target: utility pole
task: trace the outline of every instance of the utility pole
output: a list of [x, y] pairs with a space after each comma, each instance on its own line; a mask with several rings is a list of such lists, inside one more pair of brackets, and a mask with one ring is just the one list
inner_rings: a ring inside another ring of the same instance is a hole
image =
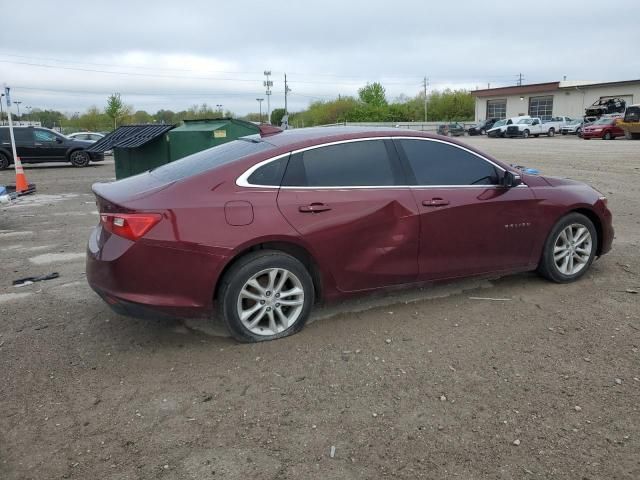
[[271, 124], [270, 118], [271, 114], [270, 101], [270, 97], [272, 93], [271, 88], [273, 85], [273, 81], [270, 80], [271, 72], [270, 70], [265, 70], [264, 73], [266, 80], [262, 82], [266, 89], [265, 94], [267, 98], [267, 123]]
[[258, 101], [259, 105], [259, 122], [262, 123], [262, 102], [265, 100], [262, 98], [257, 98], [256, 100]]
[[428, 114], [427, 106], [428, 102], [427, 99], [427, 91], [429, 84], [429, 79], [425, 76], [423, 80], [424, 96], [424, 121], [427, 122]]
[[286, 72], [284, 75], [284, 80], [285, 86], [284, 90], [285, 96], [285, 115], [289, 114], [288, 113], [288, 93], [292, 91], [291, 90], [288, 86]]
[[522, 73], [519, 73], [518, 78], [518, 86], [521, 86], [522, 85], [523, 75]]

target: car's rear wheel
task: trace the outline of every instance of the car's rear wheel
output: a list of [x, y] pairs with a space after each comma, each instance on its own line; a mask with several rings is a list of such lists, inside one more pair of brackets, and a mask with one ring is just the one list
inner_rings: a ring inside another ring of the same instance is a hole
[[603, 140], [611, 140], [612, 138], [611, 132], [607, 132], [602, 136]]
[[548, 136], [551, 137], [553, 137], [555, 134], [555, 130], [554, 128], [550, 128], [548, 132]]
[[481, 135], [485, 135], [486, 133], [485, 129], [481, 129], [479, 133]]
[[593, 262], [597, 249], [597, 233], [592, 221], [584, 215], [577, 213], [571, 213], [562, 218], [554, 227], [546, 240], [538, 271], [541, 275], [550, 280], [559, 283], [566, 283], [574, 281], [583, 276]]
[[85, 167], [89, 165], [90, 159], [89, 154], [86, 152], [81, 150], [77, 150], [72, 152], [69, 158], [71, 163], [75, 167]]
[[0, 153], [0, 170], [3, 170], [8, 168], [10, 164], [10, 162], [9, 158], [5, 153], [1, 152]]
[[309, 273], [303, 264], [295, 258], [283, 252], [271, 250], [262, 250], [243, 257], [229, 270], [222, 281], [219, 298], [220, 312], [232, 336], [237, 340], [243, 342], [256, 342], [276, 339], [296, 333], [303, 328], [307, 320], [315, 298], [315, 292], [313, 282]]

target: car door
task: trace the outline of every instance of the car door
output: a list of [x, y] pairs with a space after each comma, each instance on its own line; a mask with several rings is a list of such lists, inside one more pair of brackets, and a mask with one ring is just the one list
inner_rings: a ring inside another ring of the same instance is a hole
[[[27, 127], [18, 127], [13, 129], [17, 155], [22, 160], [29, 161], [34, 158], [34, 147], [33, 128]], [[9, 141], [10, 143], [10, 136]]]
[[414, 185], [412, 189], [420, 212], [420, 246], [419, 259], [421, 280], [430, 280], [512, 269], [529, 264], [535, 221], [533, 217], [536, 201], [530, 189], [524, 185], [513, 188], [506, 188], [499, 185], [505, 170], [470, 150], [456, 144], [433, 139], [404, 138], [395, 140], [399, 152]]
[[391, 140], [378, 139], [359, 139], [310, 148], [291, 155], [278, 196], [278, 206], [285, 218], [303, 238], [317, 261], [330, 271], [338, 289], [342, 291], [356, 291], [416, 281], [418, 271], [419, 213]]
[[64, 142], [63, 138], [50, 131], [36, 128], [34, 131], [34, 156], [43, 161], [64, 159], [66, 154], [67, 147]]

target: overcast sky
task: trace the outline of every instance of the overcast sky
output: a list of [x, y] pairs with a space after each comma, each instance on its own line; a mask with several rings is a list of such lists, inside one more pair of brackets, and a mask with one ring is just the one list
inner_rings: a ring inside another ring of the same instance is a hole
[[158, 0], [63, 1], [33, 0], [7, 3], [3, 8], [0, 32], [0, 81], [11, 85], [14, 99], [34, 108], [56, 109], [71, 113], [96, 105], [103, 109], [108, 93], [119, 91], [127, 104], [152, 112], [162, 109], [180, 110], [205, 102], [241, 114], [258, 110], [256, 98], [264, 98], [263, 71], [269, 68], [273, 74], [272, 108], [284, 106], [284, 72], [291, 87], [289, 111], [304, 109], [313, 99], [330, 99], [340, 95], [356, 95], [360, 85], [379, 80], [385, 87], [390, 101], [401, 94], [413, 96], [420, 90], [423, 76], [429, 77], [431, 89], [514, 85], [520, 72], [527, 83], [561, 80], [565, 74], [568, 80], [614, 81], [640, 78], [640, 55], [632, 45], [637, 42], [640, 0], [621, 0], [611, 3], [593, 0], [518, 1], [464, 0], [430, 2], [417, 0], [230, 1]]

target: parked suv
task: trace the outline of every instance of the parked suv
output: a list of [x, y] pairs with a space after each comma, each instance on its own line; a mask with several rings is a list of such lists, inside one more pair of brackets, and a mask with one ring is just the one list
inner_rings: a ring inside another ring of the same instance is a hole
[[[92, 161], [100, 161], [104, 159], [104, 154], [84, 151], [94, 143], [89, 141], [71, 139], [49, 129], [37, 127], [13, 127], [17, 153], [22, 163], [61, 162], [68, 162], [77, 167], [85, 167]], [[7, 169], [13, 162], [13, 158], [10, 138], [9, 127], [0, 127], [0, 169]]]

